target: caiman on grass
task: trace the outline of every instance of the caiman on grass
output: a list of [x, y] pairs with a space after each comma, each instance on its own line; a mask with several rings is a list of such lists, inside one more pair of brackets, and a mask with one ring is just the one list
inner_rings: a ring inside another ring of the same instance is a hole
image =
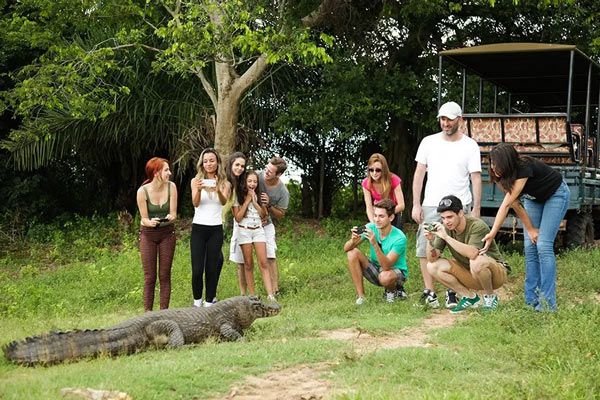
[[105, 354], [109, 355], [128, 354], [152, 347], [167, 347], [176, 348], [186, 344], [202, 342], [210, 337], [231, 341], [240, 340], [243, 336], [243, 329], [248, 328], [256, 318], [273, 316], [279, 313], [281, 307], [275, 303], [264, 303], [254, 297], [244, 297], [240, 296], [221, 301], [208, 308], [199, 308], [195, 307], [163, 310], [150, 312], [105, 329], [89, 330], [80, 330], [65, 332], [54, 332], [18, 341], [14, 341], [4, 347], [5, 356], [13, 362], [29, 366], [40, 364], [47, 365]]

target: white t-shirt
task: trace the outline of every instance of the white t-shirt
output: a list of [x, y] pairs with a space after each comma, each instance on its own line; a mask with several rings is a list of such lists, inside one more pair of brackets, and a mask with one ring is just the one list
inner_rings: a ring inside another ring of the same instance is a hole
[[476, 141], [464, 134], [460, 140], [454, 142], [445, 140], [443, 131], [426, 137], [420, 143], [415, 160], [427, 166], [427, 180], [423, 205], [437, 207], [442, 197], [449, 195], [456, 195], [465, 205], [472, 204], [472, 197], [470, 189], [470, 174], [474, 172], [481, 172], [481, 162], [479, 146]]
[[212, 226], [222, 225], [222, 205], [219, 199], [217, 192], [210, 192], [210, 193], [203, 189], [201, 192], [201, 198], [199, 206], [195, 208], [193, 220], [193, 224]]
[[[250, 228], [261, 227], [261, 219], [260, 215], [258, 211], [255, 207], [253, 203], [249, 203], [246, 213], [244, 217], [238, 224], [238, 225]], [[233, 206], [240, 207], [241, 205], [236, 201]]]

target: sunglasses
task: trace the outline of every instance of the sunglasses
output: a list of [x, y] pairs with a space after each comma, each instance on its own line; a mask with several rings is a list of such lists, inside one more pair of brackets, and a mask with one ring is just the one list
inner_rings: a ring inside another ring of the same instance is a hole
[[368, 168], [368, 171], [371, 172], [375, 172], [379, 173], [383, 171], [382, 170], [381, 168]]
[[452, 201], [449, 199], [442, 199], [439, 204], [439, 206], [448, 207], [452, 205]]

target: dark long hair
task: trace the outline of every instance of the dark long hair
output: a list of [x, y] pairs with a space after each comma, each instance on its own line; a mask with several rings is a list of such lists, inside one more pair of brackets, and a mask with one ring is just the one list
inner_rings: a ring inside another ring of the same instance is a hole
[[[257, 172], [253, 170], [246, 170], [243, 181], [240, 175], [239, 184], [236, 188], [236, 194], [238, 203], [241, 204], [244, 200], [248, 192], [248, 189], [246, 181], [248, 176], [252, 175], [256, 176], [258, 182], [260, 182], [259, 177]], [[260, 185], [258, 185], [255, 192], [257, 196], [260, 205], [261, 190], [260, 192]]]
[[[241, 152], [233, 152], [229, 157], [226, 166], [225, 170], [228, 181], [231, 183], [233, 189], [232, 194], [238, 196], [241, 191], [241, 186], [245, 181], [246, 173], [245, 169], [240, 176], [236, 177], [232, 172], [232, 168], [233, 164], [236, 159], [241, 158], [247, 162], [246, 156]], [[239, 196], [238, 201], [240, 201]]]
[[489, 157], [490, 157], [489, 172], [491, 182], [498, 183], [502, 190], [507, 193], [510, 193], [517, 178], [518, 168], [520, 164], [530, 162], [534, 159], [528, 156], [520, 156], [512, 145], [505, 143], [498, 143], [491, 151]]

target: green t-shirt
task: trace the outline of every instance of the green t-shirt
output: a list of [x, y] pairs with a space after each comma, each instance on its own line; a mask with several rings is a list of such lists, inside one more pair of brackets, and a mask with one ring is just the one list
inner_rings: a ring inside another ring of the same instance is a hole
[[[393, 251], [398, 255], [398, 259], [392, 267], [396, 269], [400, 269], [404, 274], [405, 277], [408, 277], [408, 269], [406, 259], [406, 249], [407, 239], [404, 233], [399, 229], [393, 226], [389, 234], [382, 240], [379, 231], [374, 223], [369, 223], [365, 226], [375, 232], [376, 241], [381, 244], [382, 252], [386, 255]], [[380, 268], [375, 251], [370, 242], [369, 241], [370, 251], [370, 258], [371, 262]]]
[[[473, 246], [479, 249], [483, 247], [484, 243], [482, 241], [483, 237], [489, 233], [490, 229], [486, 223], [480, 219], [466, 215], [466, 226], [463, 232], [458, 234], [454, 231], [449, 231], [445, 228], [447, 234], [454, 239], [462, 243]], [[492, 241], [490, 247], [486, 253], [486, 255], [498, 261], [503, 261], [501, 254], [495, 241]], [[461, 265], [467, 269], [469, 269], [469, 259], [456, 251], [452, 247], [448, 246], [451, 254]], [[434, 241], [433, 248], [443, 251], [447, 244], [444, 240], [436, 236]]]

